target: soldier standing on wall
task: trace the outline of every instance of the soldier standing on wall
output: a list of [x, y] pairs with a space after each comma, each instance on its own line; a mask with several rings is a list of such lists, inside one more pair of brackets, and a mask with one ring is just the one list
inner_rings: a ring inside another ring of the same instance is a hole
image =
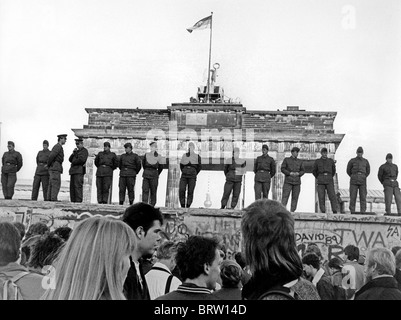
[[[153, 206], [155, 206], [157, 199], [157, 192], [158, 182], [159, 176], [163, 169], [162, 163], [163, 161], [161, 156], [157, 152], [157, 143], [154, 141], [150, 143], [151, 151], [145, 154], [143, 160], [143, 166], [144, 172], [143, 172], [142, 195], [142, 202], [149, 203]], [[150, 197], [150, 202], [148, 201]]]
[[61, 186], [61, 174], [63, 173], [63, 169], [62, 164], [64, 160], [64, 155], [63, 146], [66, 142], [67, 138], [67, 134], [61, 134], [57, 136], [58, 138], [58, 143], [53, 147], [49, 156], [48, 163], [47, 163], [49, 170], [49, 183], [47, 199], [49, 201], [57, 201], [58, 194]]
[[23, 164], [23, 160], [21, 154], [17, 151], [15, 151], [15, 145], [13, 141], [8, 141], [7, 145], [8, 151], [3, 154], [2, 160], [1, 179], [3, 194], [5, 199], [12, 199], [14, 193], [14, 189], [17, 179], [16, 173], [20, 170]]
[[118, 166], [118, 159], [115, 153], [110, 151], [110, 143], [106, 141], [104, 144], [104, 151], [97, 154], [94, 162], [97, 169], [96, 176], [97, 200], [99, 204], [106, 204], [108, 203], [110, 188], [112, 184], [113, 172]]
[[333, 178], [336, 173], [336, 168], [335, 163], [333, 159], [327, 157], [328, 150], [325, 147], [321, 149], [321, 158], [317, 159], [314, 163], [313, 174], [317, 180], [317, 186], [319, 206], [321, 212], [326, 213], [325, 202], [326, 191], [327, 192], [331, 205], [333, 213], [337, 213], [337, 201], [335, 192], [334, 187], [334, 180]]
[[79, 203], [83, 201], [83, 188], [84, 176], [86, 172], [86, 168], [85, 166], [88, 156], [88, 151], [83, 145], [83, 139], [79, 138], [75, 140], [77, 147], [73, 151], [69, 158], [71, 165], [69, 172], [70, 176], [70, 198], [71, 202], [77, 202]]
[[[193, 142], [188, 143], [188, 152], [182, 155], [182, 158], [180, 164], [181, 174], [179, 186], [179, 198], [180, 204], [182, 208], [188, 208], [191, 206], [193, 199], [193, 195], [196, 183], [197, 176], [201, 169], [201, 157], [197, 154], [194, 151], [195, 146]], [[187, 198], [185, 197], [187, 188], [188, 189]]]
[[270, 189], [271, 179], [276, 173], [276, 165], [274, 159], [267, 154], [269, 149], [267, 145], [262, 145], [262, 155], [257, 157], [254, 166], [254, 171], [255, 175], [254, 182], [255, 200], [263, 198], [268, 198], [268, 194]]
[[291, 150], [291, 156], [285, 158], [281, 166], [281, 171], [285, 176], [285, 178], [282, 193], [282, 204], [286, 207], [289, 197], [290, 193], [292, 193], [291, 206], [290, 212], [295, 212], [300, 192], [301, 186], [301, 178], [305, 172], [303, 165], [303, 161], [297, 158], [300, 150], [298, 147], [293, 147]]
[[122, 205], [124, 204], [126, 190], [128, 190], [128, 194], [129, 204], [132, 205], [134, 201], [135, 197], [135, 189], [136, 176], [140, 171], [142, 167], [141, 160], [137, 154], [132, 151], [132, 144], [127, 142], [124, 146], [126, 153], [121, 155], [119, 159], [120, 178], [119, 179], [119, 204]]
[[378, 176], [379, 181], [381, 182], [384, 188], [385, 208], [386, 214], [391, 214], [391, 206], [393, 195], [394, 195], [395, 200], [397, 208], [398, 215], [401, 215], [401, 195], [398, 180], [397, 182], [398, 172], [398, 166], [393, 163], [393, 157], [391, 153], [386, 154], [386, 163], [379, 167]]
[[358, 146], [356, 153], [357, 153], [357, 157], [350, 159], [347, 166], [347, 173], [350, 177], [350, 186], [349, 190], [350, 196], [350, 201], [349, 208], [351, 213], [355, 213], [355, 208], [357, 195], [359, 189], [360, 209], [361, 214], [366, 212], [366, 204], [367, 188], [366, 179], [370, 173], [370, 165], [367, 159], [363, 158], [363, 148]]
[[43, 140], [43, 150], [39, 151], [36, 158], [37, 167], [35, 173], [32, 190], [31, 199], [36, 201], [38, 198], [38, 196], [41, 182], [42, 184], [43, 197], [46, 202], [48, 200], [47, 196], [47, 192], [49, 183], [49, 172], [47, 164], [50, 155], [49, 144], [48, 140]]

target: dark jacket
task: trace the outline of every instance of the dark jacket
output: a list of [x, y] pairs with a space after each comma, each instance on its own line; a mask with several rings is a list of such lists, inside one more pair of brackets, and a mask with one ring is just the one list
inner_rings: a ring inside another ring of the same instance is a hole
[[2, 173], [14, 173], [18, 172], [21, 168], [23, 164], [23, 160], [21, 155], [18, 151], [12, 150], [14, 151], [8, 151], [3, 154], [2, 161]]
[[56, 171], [63, 173], [63, 169], [62, 164], [64, 160], [64, 153], [62, 145], [58, 143], [52, 148], [48, 161], [48, 166], [49, 170]]
[[230, 164], [225, 164], [224, 169], [224, 173], [226, 177], [226, 181], [235, 182], [242, 182], [242, 178], [245, 172], [246, 162], [244, 159], [237, 158], [239, 159], [232, 158]]
[[329, 184], [334, 183], [334, 182], [333, 178], [336, 173], [336, 168], [334, 160], [330, 158], [318, 158], [320, 159], [316, 159], [314, 163], [313, 174], [317, 180], [317, 184]]
[[47, 149], [48, 150], [42, 150], [38, 152], [36, 159], [37, 167], [35, 173], [35, 175], [42, 176], [48, 176], [49, 174], [47, 163], [50, 155], [51, 151]]
[[396, 272], [394, 276], [394, 277], [397, 281], [398, 283], [398, 287], [400, 291], [401, 289], [401, 270], [398, 268], [396, 268]]
[[[281, 171], [285, 176], [284, 184], [285, 183], [293, 185], [297, 185], [301, 184], [301, 179], [300, 179], [304, 174], [305, 172], [303, 164], [303, 161], [297, 158], [295, 158], [291, 156], [284, 159], [282, 164], [281, 167]], [[290, 175], [291, 172], [296, 172], [300, 174], [298, 176], [294, 176]]]
[[379, 181], [381, 182], [383, 186], [398, 187], [399, 185], [397, 180], [396, 180], [398, 176], [398, 166], [394, 164], [390, 163], [392, 164], [386, 162], [386, 163], [382, 165], [379, 167], [378, 176]]
[[143, 178], [148, 179], [158, 178], [163, 169], [163, 167], [162, 163], [164, 162], [162, 157], [155, 151], [153, 154], [153, 152], [149, 152], [144, 155], [143, 162], [143, 168], [144, 170], [143, 174]]
[[201, 170], [201, 157], [197, 154], [193, 152], [191, 154], [188, 152], [184, 154], [183, 153], [180, 164], [181, 174], [182, 179], [183, 178], [192, 178], [196, 179], [196, 178], [198, 174]]
[[262, 155], [257, 157], [255, 162], [254, 165], [255, 181], [260, 182], [269, 182], [271, 178], [273, 178], [276, 173], [276, 164], [274, 159], [267, 154], [268, 155]]
[[322, 301], [323, 300], [336, 300], [336, 297], [333, 284], [332, 283], [331, 279], [325, 272], [323, 275], [317, 283], [316, 286], [319, 295]]
[[78, 174], [82, 174], [83, 176], [86, 172], [86, 169], [85, 164], [87, 160], [88, 156], [88, 150], [84, 147], [81, 149], [74, 150], [72, 154], [70, 155], [69, 160], [71, 162], [71, 166], [69, 172], [70, 175]]
[[128, 301], [129, 300], [150, 300], [150, 297], [146, 281], [146, 277], [144, 276], [143, 267], [140, 262], [139, 266], [142, 282], [142, 287], [140, 284], [135, 265], [130, 256], [130, 262], [131, 266], [127, 274], [127, 277], [124, 283], [124, 293]]
[[366, 178], [369, 176], [370, 172], [370, 165], [367, 159], [363, 158], [356, 157], [351, 159], [348, 163], [347, 168], [347, 173], [350, 177], [350, 184], [357, 185], [365, 185], [366, 183]]
[[386, 277], [379, 277], [372, 280], [365, 284], [360, 290], [356, 292], [355, 296], [355, 300], [401, 300], [401, 292], [398, 288], [398, 284], [395, 278], [391, 276]]
[[136, 177], [136, 176], [140, 171], [142, 167], [140, 158], [136, 153], [130, 152], [132, 153], [127, 154], [129, 153], [122, 154], [119, 158], [119, 164], [118, 166], [120, 170], [120, 176], [123, 177]]
[[206, 288], [198, 286], [194, 284], [184, 282], [176, 290], [169, 293], [161, 296], [154, 300], [219, 300], [214, 296], [212, 295], [210, 290]]
[[212, 293], [213, 296], [220, 300], [242, 300], [241, 290], [242, 289], [238, 287], [234, 288], [230, 288], [222, 287], [222, 288]]
[[94, 161], [96, 168], [97, 166], [96, 176], [101, 177], [113, 176], [113, 170], [115, 170], [118, 166], [118, 160], [117, 155], [113, 152], [107, 151], [102, 151], [97, 154]]

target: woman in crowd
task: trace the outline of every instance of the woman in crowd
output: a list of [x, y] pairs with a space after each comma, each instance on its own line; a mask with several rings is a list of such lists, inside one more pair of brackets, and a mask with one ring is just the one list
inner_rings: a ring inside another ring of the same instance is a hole
[[45, 293], [42, 298], [49, 300], [124, 300], [123, 285], [130, 265], [129, 258], [134, 249], [136, 238], [131, 228], [123, 222], [117, 219], [101, 217], [86, 218], [74, 228], [68, 240], [55, 261], [55, 282]]

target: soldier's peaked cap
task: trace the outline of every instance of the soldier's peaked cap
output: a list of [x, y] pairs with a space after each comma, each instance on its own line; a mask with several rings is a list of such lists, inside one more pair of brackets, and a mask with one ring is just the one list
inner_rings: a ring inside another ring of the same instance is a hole
[[44, 140], [42, 144], [45, 144], [49, 146], [49, 144], [48, 140]]
[[268, 146], [265, 144], [263, 146], [262, 144], [262, 149], [264, 149], [269, 150]]
[[63, 138], [67, 137], [67, 134], [60, 134], [56, 136], [59, 138]]
[[325, 147], [324, 146], [321, 150], [321, 153], [326, 152], [328, 152], [327, 148]]
[[83, 139], [82, 138], [78, 138], [74, 140], [77, 142], [83, 142]]
[[132, 144], [129, 142], [124, 144], [124, 148], [129, 148], [127, 147], [132, 148]]
[[356, 152], [359, 153], [363, 153], [363, 149], [360, 145], [360, 147], [358, 147]]
[[393, 157], [391, 153], [389, 153], [386, 155], [386, 159], [393, 159]]
[[106, 141], [105, 143], [104, 141], [104, 147], [111, 147], [110, 143]]

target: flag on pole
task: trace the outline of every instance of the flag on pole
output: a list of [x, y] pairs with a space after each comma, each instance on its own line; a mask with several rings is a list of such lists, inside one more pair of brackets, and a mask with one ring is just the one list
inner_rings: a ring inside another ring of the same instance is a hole
[[193, 27], [187, 28], [186, 30], [191, 33], [194, 30], [199, 30], [203, 29], [210, 28], [211, 25], [212, 15], [211, 15], [207, 17], [202, 19], [196, 23], [195, 23]]

